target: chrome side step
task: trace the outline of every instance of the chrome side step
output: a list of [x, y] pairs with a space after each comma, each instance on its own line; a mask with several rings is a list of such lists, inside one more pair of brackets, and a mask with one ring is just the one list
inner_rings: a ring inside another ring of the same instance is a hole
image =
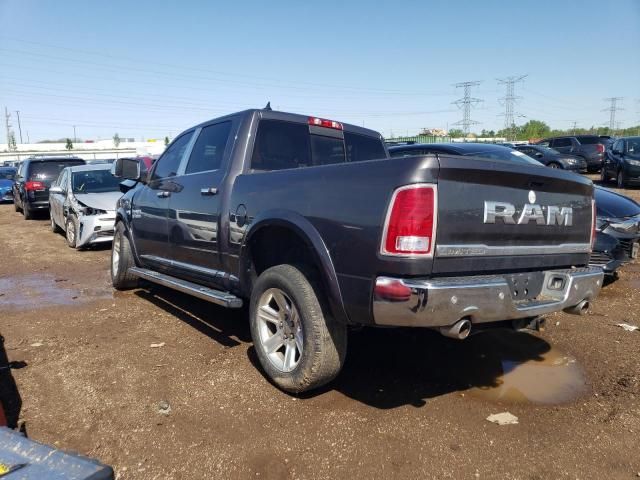
[[228, 308], [241, 308], [243, 304], [242, 299], [230, 293], [220, 291], [199, 285], [198, 284], [160, 273], [148, 269], [136, 267], [132, 267], [128, 271], [138, 277], [143, 279], [199, 298]]

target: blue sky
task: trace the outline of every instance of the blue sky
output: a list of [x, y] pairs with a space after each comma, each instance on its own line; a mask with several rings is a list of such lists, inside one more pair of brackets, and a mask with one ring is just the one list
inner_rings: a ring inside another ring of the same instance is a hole
[[[618, 119], [623, 126], [640, 124], [640, 0], [471, 1], [342, 2], [260, 1], [108, 1], [0, 0], [0, 106], [20, 111], [24, 136], [34, 140], [72, 136], [74, 124], [82, 139], [111, 138], [116, 131], [121, 137], [150, 138], [172, 135], [198, 122], [245, 108], [263, 106], [268, 101], [281, 110], [317, 115], [370, 127], [387, 134], [413, 134], [423, 127], [450, 128], [462, 115], [453, 102], [462, 94], [452, 84], [473, 80], [482, 81], [472, 94], [484, 100], [471, 114], [480, 123], [475, 130], [502, 128], [500, 99], [505, 90], [495, 79], [515, 75], [529, 75], [515, 90], [522, 98], [515, 109], [526, 117], [544, 120], [553, 127], [604, 125], [609, 121], [604, 97], [625, 97]], [[6, 141], [1, 127], [0, 142]]]

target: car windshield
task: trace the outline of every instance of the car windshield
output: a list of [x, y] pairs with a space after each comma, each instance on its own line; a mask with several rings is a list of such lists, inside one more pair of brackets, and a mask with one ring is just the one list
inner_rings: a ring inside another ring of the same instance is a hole
[[542, 166], [542, 164], [536, 160], [519, 151], [504, 147], [506, 148], [499, 148], [468, 152], [461, 153], [465, 156], [474, 156], [518, 163], [523, 164]]
[[72, 189], [73, 193], [99, 193], [119, 191], [119, 186], [120, 180], [112, 175], [109, 170], [86, 170], [72, 173]]
[[0, 169], [0, 180], [13, 180], [15, 176], [16, 170], [14, 169]]
[[598, 217], [613, 218], [623, 218], [640, 215], [640, 205], [630, 198], [623, 196], [602, 188], [595, 188], [594, 192], [597, 214]]
[[580, 144], [585, 145], [589, 145], [593, 144], [602, 143], [605, 141], [599, 137], [595, 136], [589, 136], [587, 137], [577, 137], [578, 140]]
[[556, 155], [560, 153], [556, 150], [552, 148], [544, 146], [536, 146], [536, 150], [538, 150], [548, 154], [551, 154]]
[[61, 170], [66, 167], [83, 164], [85, 162], [53, 161], [36, 161], [31, 164], [29, 179], [34, 180], [41, 181], [48, 185], [57, 178]]

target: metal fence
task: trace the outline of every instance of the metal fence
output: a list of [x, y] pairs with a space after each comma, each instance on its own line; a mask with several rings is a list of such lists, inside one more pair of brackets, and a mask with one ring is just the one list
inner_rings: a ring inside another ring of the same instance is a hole
[[401, 137], [385, 138], [385, 142], [390, 143], [444, 143], [452, 141], [451, 137], [447, 136], [438, 136], [420, 135], [415, 136], [407, 136]]

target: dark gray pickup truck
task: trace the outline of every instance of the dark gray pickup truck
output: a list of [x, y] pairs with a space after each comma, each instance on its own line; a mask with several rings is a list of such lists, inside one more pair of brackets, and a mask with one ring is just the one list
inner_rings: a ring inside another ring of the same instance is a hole
[[249, 110], [205, 122], [180, 134], [142, 179], [137, 161], [122, 159], [115, 163], [115, 174], [123, 178], [124, 196], [119, 200], [111, 266], [112, 283], [116, 289], [134, 288], [142, 278], [233, 309], [249, 303], [250, 328], [260, 363], [275, 384], [288, 392], [301, 392], [327, 383], [338, 374], [346, 358], [348, 326], [407, 326], [432, 328], [452, 338], [463, 339], [471, 332], [501, 322], [522, 326], [544, 314], [561, 310], [582, 313], [600, 290], [603, 270], [588, 267], [593, 231], [593, 184], [586, 178], [532, 164], [438, 154], [389, 159], [380, 133], [330, 120], [268, 110]]

